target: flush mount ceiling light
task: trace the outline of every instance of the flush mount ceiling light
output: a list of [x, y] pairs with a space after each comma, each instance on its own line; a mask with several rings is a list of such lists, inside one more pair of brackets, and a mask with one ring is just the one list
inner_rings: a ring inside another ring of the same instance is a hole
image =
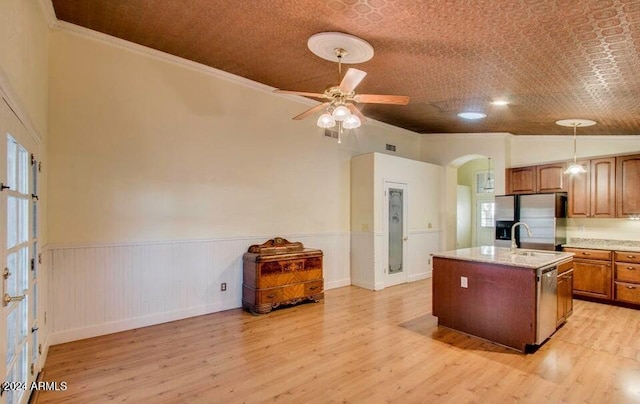
[[308, 97], [325, 99], [327, 101], [309, 109], [294, 117], [293, 120], [301, 120], [319, 111], [323, 111], [317, 121], [317, 126], [324, 128], [338, 127], [338, 143], [341, 143], [341, 137], [343, 129], [357, 129], [365, 119], [355, 103], [367, 103], [401, 105], [406, 105], [410, 101], [408, 96], [369, 94], [356, 94], [355, 89], [368, 73], [351, 67], [343, 77], [342, 75], [342, 63], [361, 63], [370, 60], [373, 56], [373, 47], [367, 42], [352, 35], [335, 32], [323, 32], [311, 36], [308, 41], [308, 47], [316, 55], [324, 59], [338, 63], [338, 75], [340, 84], [328, 87], [323, 93], [314, 93], [275, 89], [276, 93], [294, 94]]
[[583, 127], [592, 126], [596, 124], [596, 122], [591, 120], [581, 119], [566, 119], [554, 122], [558, 125], [568, 127], [573, 127], [573, 132], [574, 154], [573, 163], [566, 169], [564, 173], [573, 175], [578, 174], [582, 174], [587, 173], [583, 166], [577, 163], [576, 149], [577, 143], [577, 127], [579, 126]]
[[492, 105], [499, 106], [505, 106], [509, 104], [509, 102], [505, 100], [495, 100], [491, 102]]
[[479, 112], [462, 112], [457, 114], [459, 117], [470, 120], [474, 120], [481, 119], [486, 117], [486, 114]]

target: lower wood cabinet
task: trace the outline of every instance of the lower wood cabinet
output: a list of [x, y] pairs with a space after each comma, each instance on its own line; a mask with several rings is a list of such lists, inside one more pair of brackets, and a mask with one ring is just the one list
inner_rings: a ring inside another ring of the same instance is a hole
[[614, 300], [622, 302], [640, 304], [640, 253], [633, 252], [615, 251], [614, 256], [615, 277], [614, 284]]
[[574, 268], [573, 261], [561, 264], [558, 268], [557, 300], [557, 327], [566, 322], [573, 311], [573, 276]]
[[612, 270], [611, 251], [601, 250], [594, 250], [574, 248], [564, 248], [564, 251], [574, 253], [573, 292], [574, 295], [590, 297], [607, 300], [612, 300]]

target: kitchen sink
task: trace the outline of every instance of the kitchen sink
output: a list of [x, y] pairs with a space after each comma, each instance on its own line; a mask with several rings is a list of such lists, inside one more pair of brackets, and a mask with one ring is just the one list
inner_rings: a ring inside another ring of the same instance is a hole
[[533, 250], [521, 249], [517, 249], [513, 254], [524, 256], [538, 257], [543, 258], [550, 258], [555, 257], [563, 253], [561, 252], [545, 251]]

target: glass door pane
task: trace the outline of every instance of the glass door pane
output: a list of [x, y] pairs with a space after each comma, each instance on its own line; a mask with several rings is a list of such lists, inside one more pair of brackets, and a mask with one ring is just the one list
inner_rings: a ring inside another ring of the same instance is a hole
[[403, 271], [403, 239], [404, 235], [403, 222], [404, 224], [403, 215], [403, 190], [396, 188], [389, 188], [388, 196], [389, 212], [388, 222], [389, 236], [389, 274], [395, 274]]
[[[7, 265], [3, 276], [4, 288], [3, 304], [6, 310], [6, 358], [5, 362], [6, 370], [6, 381], [27, 385], [28, 381], [29, 345], [29, 332], [30, 270], [31, 246], [33, 242], [30, 236], [31, 209], [29, 205], [31, 200], [30, 187], [29, 152], [9, 134], [6, 139], [7, 183], [9, 188], [2, 191], [6, 208], [4, 213], [6, 218], [6, 248], [4, 253]], [[6, 392], [5, 403], [10, 404], [23, 402], [27, 399], [26, 391], [15, 390], [11, 392]]]

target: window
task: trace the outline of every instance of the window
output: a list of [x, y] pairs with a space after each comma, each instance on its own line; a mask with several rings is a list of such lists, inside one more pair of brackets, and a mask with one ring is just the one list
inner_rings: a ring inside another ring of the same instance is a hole
[[494, 193], [494, 174], [490, 171], [476, 171], [476, 194], [490, 193]]
[[480, 227], [494, 227], [494, 209], [495, 205], [494, 202], [480, 202]]

